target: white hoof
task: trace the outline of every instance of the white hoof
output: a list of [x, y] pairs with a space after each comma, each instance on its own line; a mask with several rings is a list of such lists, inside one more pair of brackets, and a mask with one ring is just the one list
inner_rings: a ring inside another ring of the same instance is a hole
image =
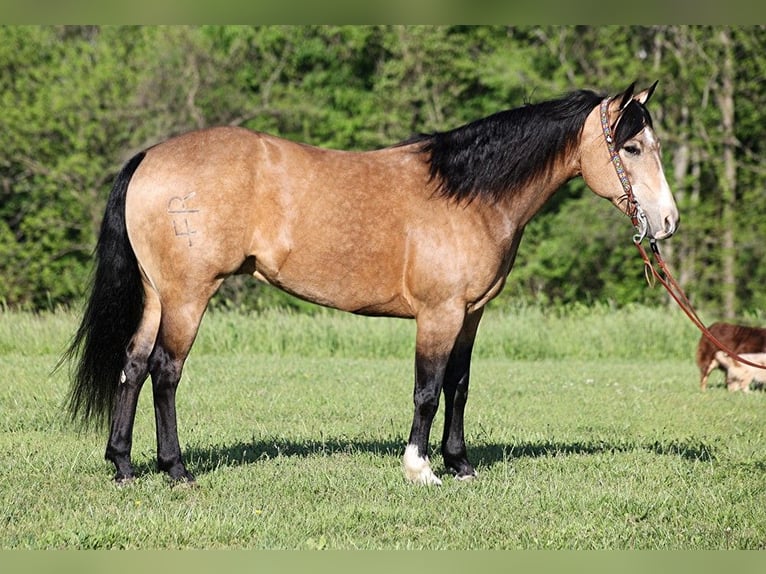
[[432, 471], [428, 458], [419, 456], [417, 447], [414, 445], [408, 445], [405, 451], [403, 459], [403, 465], [406, 478], [411, 482], [415, 484], [430, 485], [442, 485], [441, 481]]

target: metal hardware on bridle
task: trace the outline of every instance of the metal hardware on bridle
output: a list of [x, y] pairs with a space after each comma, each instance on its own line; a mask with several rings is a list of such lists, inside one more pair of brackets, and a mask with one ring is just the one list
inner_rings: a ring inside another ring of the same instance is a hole
[[648, 223], [646, 215], [634, 196], [631, 184], [618, 153], [609, 123], [608, 110], [610, 98], [605, 98], [600, 105], [600, 114], [602, 129], [611, 160], [620, 181], [627, 200], [632, 206], [628, 213], [636, 230], [633, 240], [644, 262], [644, 270], [648, 284], [653, 287], [655, 280], [659, 281], [689, 318], [708, 340], [725, 353], [738, 362], [762, 369], [766, 369], [766, 365], [752, 362], [743, 358], [720, 342], [707, 328], [699, 317], [682, 288], [678, 284], [670, 272], [664, 260], [661, 256], [655, 238], [649, 237], [650, 247], [656, 262], [662, 273], [658, 272], [653, 265], [642, 244], [648, 233]]

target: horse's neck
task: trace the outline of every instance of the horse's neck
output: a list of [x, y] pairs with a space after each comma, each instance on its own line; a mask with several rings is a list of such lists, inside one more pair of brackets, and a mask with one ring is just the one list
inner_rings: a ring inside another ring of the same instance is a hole
[[501, 251], [503, 260], [501, 274], [506, 276], [512, 266], [526, 225], [563, 184], [578, 175], [576, 168], [571, 167], [565, 168], [563, 164], [556, 169], [551, 170], [546, 178], [539, 178], [513, 193], [508, 194], [497, 202], [481, 201], [472, 203], [473, 208], [481, 211], [489, 241]]
[[579, 175], [577, 164], [574, 160], [566, 158], [556, 162], [551, 170], [543, 175], [529, 182], [521, 189], [505, 198], [499, 207], [509, 216], [515, 228], [522, 229], [542, 208], [547, 201], [567, 182]]

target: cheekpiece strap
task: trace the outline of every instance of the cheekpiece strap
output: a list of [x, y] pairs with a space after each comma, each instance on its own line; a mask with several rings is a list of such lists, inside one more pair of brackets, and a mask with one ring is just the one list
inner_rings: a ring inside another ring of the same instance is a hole
[[608, 120], [608, 107], [610, 99], [606, 98], [601, 102], [600, 109], [601, 124], [608, 150], [613, 164], [622, 185], [623, 189], [627, 195], [630, 201], [635, 202], [632, 191], [632, 187], [616, 148], [614, 138]]
[[634, 242], [640, 243], [646, 235], [648, 227], [645, 215], [634, 196], [631, 184], [621, 159], [616, 148], [614, 137], [609, 123], [608, 112], [608, 107], [610, 102], [610, 98], [604, 98], [600, 105], [600, 113], [601, 125], [611, 161], [614, 167], [626, 196], [631, 206], [629, 213], [633, 224], [636, 228], [638, 232], [634, 237]]

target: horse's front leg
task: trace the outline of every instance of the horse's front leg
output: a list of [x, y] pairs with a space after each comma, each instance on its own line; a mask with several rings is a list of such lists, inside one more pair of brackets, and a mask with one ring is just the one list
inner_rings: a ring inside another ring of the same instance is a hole
[[483, 308], [467, 317], [450, 356], [448, 363], [444, 381], [445, 415], [444, 428], [441, 446], [445, 466], [457, 479], [462, 480], [470, 479], [476, 476], [475, 469], [469, 461], [464, 436], [464, 412], [468, 397], [471, 355], [478, 326], [483, 313]]
[[428, 446], [430, 433], [434, 417], [437, 411], [448, 361], [463, 321], [462, 313], [454, 312], [433, 313], [420, 315], [417, 320], [417, 331], [414, 399], [414, 415], [408, 442], [403, 459], [404, 472], [407, 479], [414, 483], [440, 485], [441, 481], [432, 471], [428, 455]]

